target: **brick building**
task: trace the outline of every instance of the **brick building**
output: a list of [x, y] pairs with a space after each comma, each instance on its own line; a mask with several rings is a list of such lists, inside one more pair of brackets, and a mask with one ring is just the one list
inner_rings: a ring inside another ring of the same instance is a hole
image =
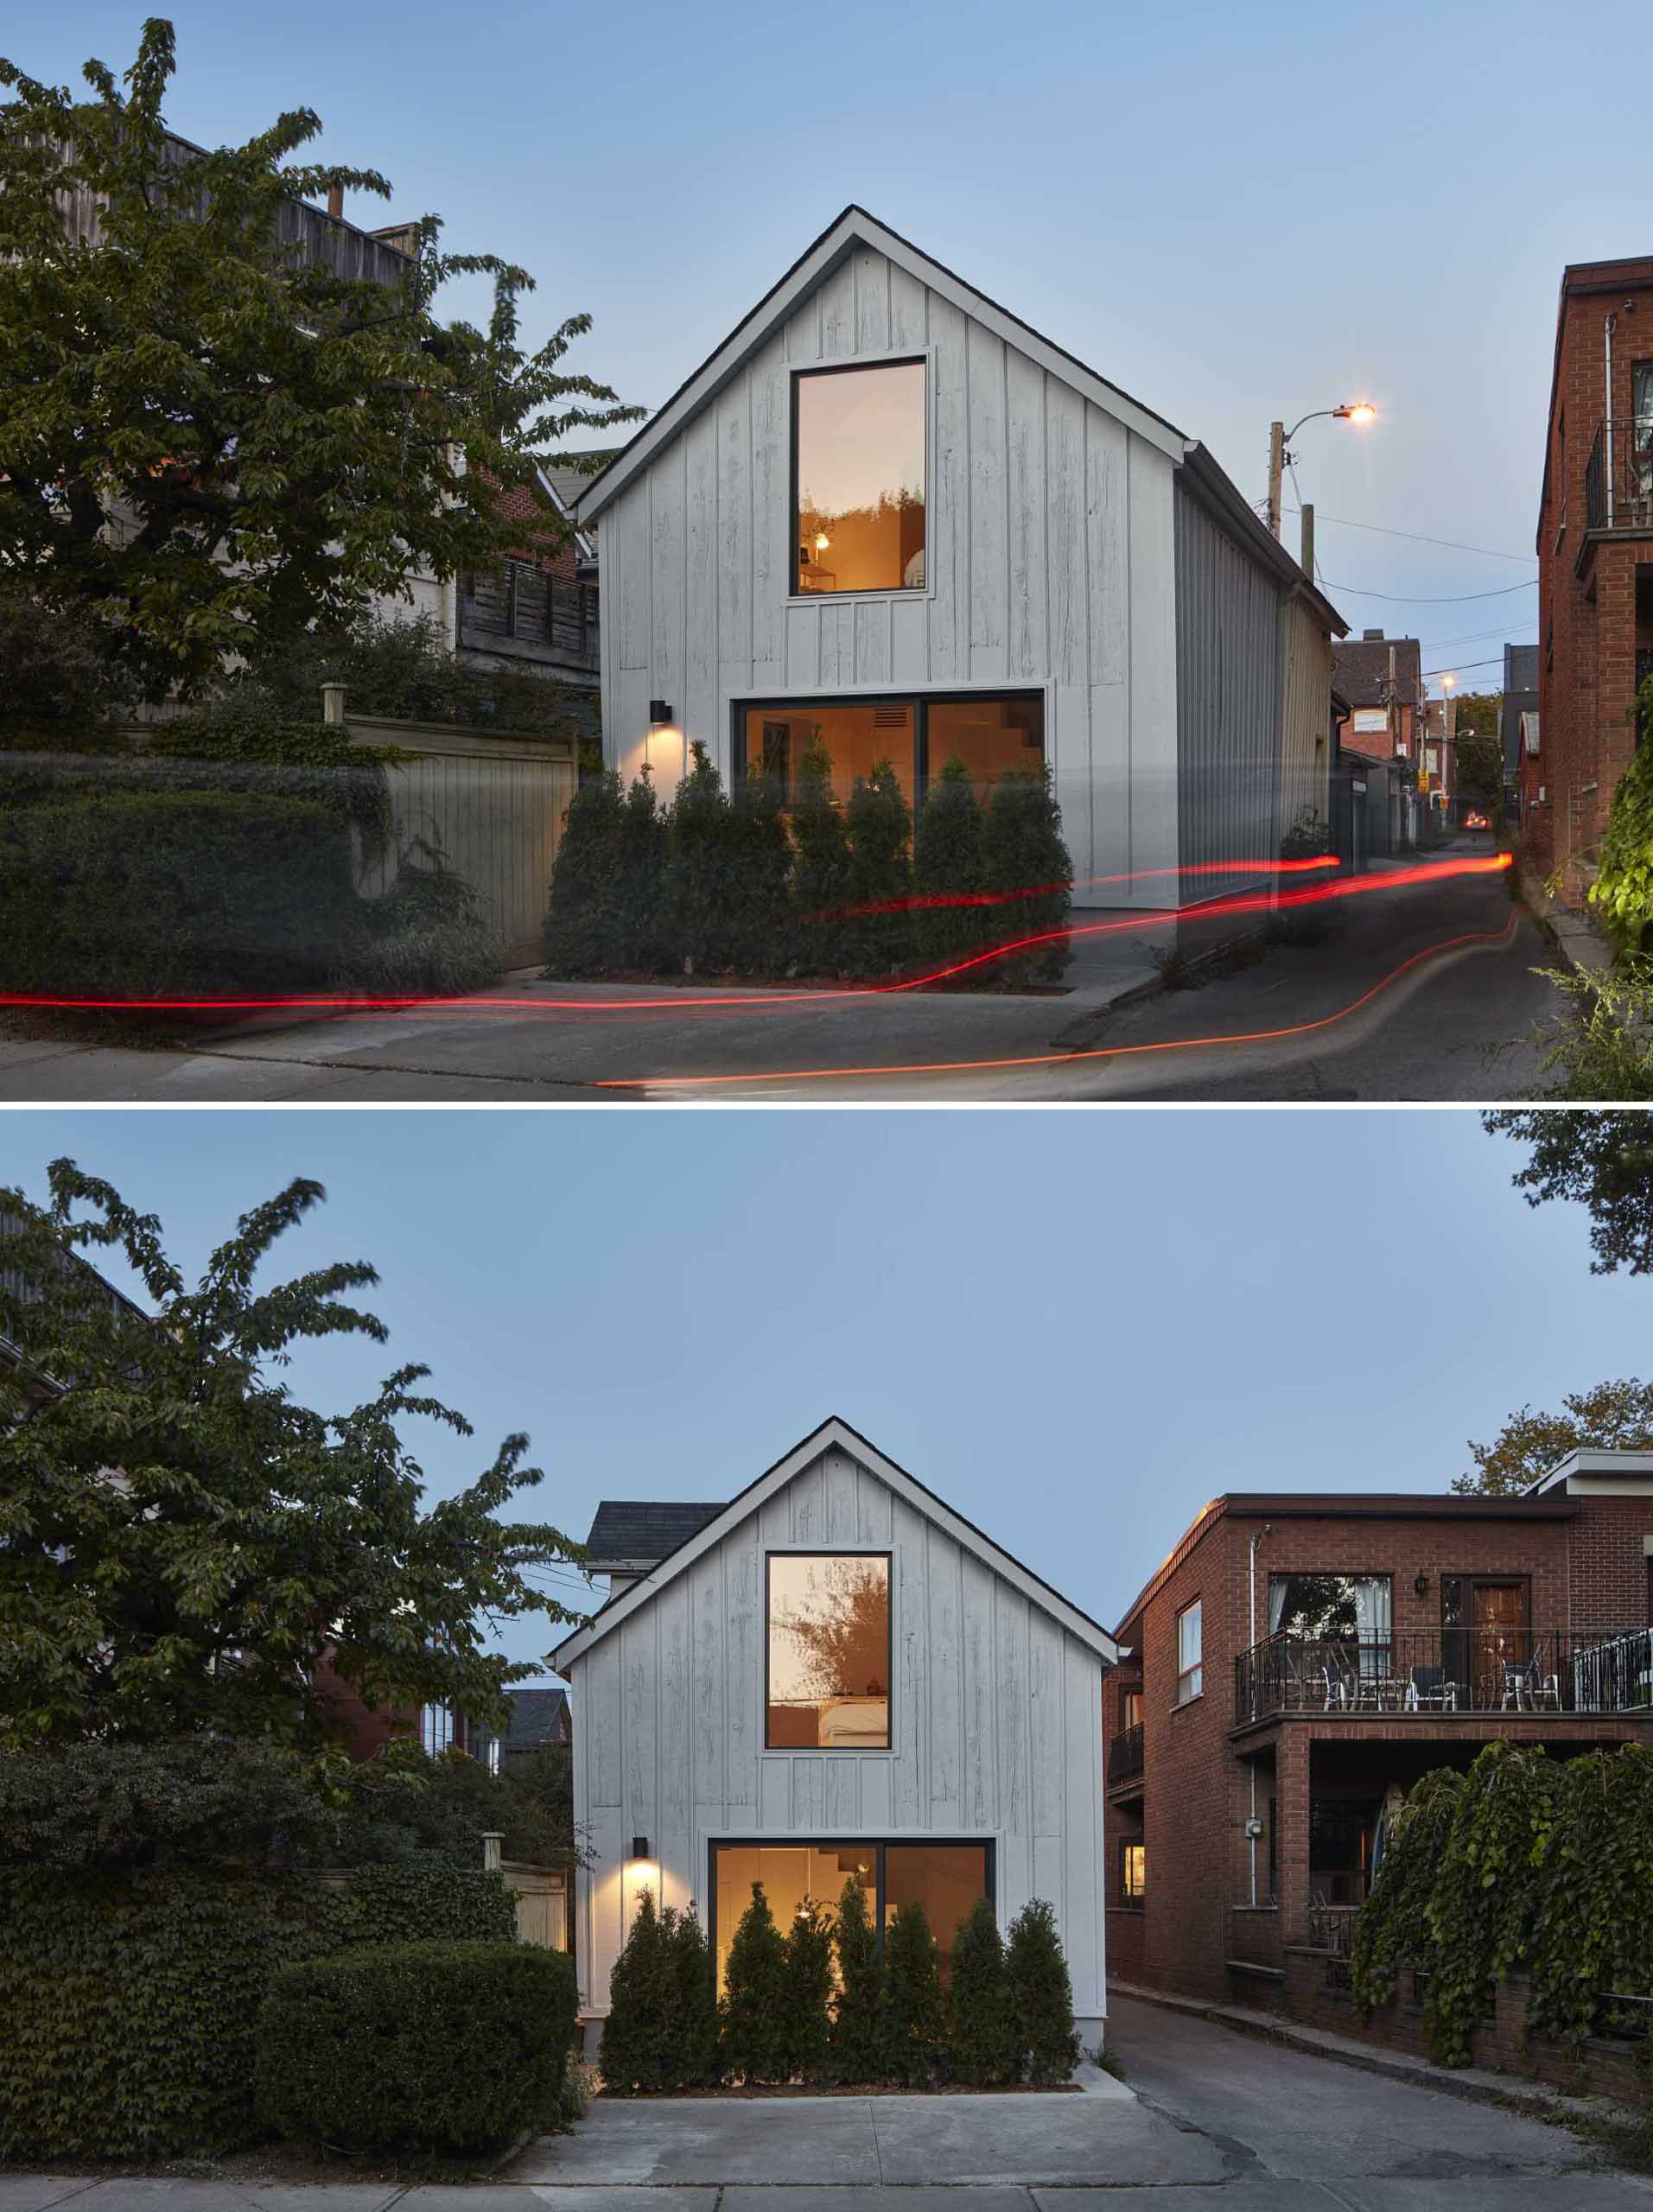
[[1365, 1891], [1384, 1802], [1433, 1767], [1468, 1764], [1485, 1742], [1506, 1736], [1544, 1743], [1556, 1756], [1653, 1735], [1653, 1453], [1576, 1452], [1531, 1492], [1510, 1499], [1408, 1495], [1230, 1494], [1205, 1507], [1118, 1625], [1122, 1662], [1106, 1681], [1109, 1964], [1116, 1980], [1255, 2003], [1283, 1998], [1287, 1956], [1310, 1944], [1337, 1949]]
[[1634, 703], [1638, 679], [1653, 669], [1653, 257], [1569, 265], [1562, 273], [1537, 541], [1540, 636], [1538, 750], [1521, 757], [1523, 855], [1538, 873], [1561, 872], [1569, 897], [1580, 896], [1593, 874], [1614, 790], [1636, 747]]

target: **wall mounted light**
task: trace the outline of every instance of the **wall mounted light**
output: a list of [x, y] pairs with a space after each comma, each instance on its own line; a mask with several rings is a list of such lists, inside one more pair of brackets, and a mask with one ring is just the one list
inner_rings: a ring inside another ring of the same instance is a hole
[[1416, 1594], [1421, 1598], [1427, 1594], [1429, 1586], [1429, 1579], [1427, 1573], [1420, 1573], [1415, 1575], [1414, 1581], [1414, 1588]]
[[665, 700], [658, 698], [649, 701], [649, 720], [652, 726], [671, 725], [675, 719], [672, 705]]
[[635, 1835], [632, 1838], [630, 1856], [633, 1860], [648, 1860], [651, 1856], [648, 1838], [645, 1835]]

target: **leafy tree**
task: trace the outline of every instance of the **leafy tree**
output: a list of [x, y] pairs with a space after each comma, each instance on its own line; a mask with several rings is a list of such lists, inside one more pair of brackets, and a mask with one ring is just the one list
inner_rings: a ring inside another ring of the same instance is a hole
[[1527, 1164], [1511, 1179], [1534, 1207], [1560, 1198], [1583, 1204], [1591, 1217], [1592, 1273], [1608, 1274], [1621, 1268], [1634, 1275], [1653, 1272], [1653, 1123], [1646, 1111], [1577, 1111], [1564, 1113], [1508, 1109], [1488, 1111], [1481, 1117], [1487, 1132], [1505, 1135], [1531, 1147]]
[[1011, 2012], [1021, 2058], [1033, 2082], [1043, 2083], [1065, 2082], [1081, 2057], [1079, 2036], [1074, 2027], [1071, 1980], [1058, 1933], [1053, 1909], [1046, 1900], [1033, 1899], [1013, 1920], [1008, 1934], [1006, 1964]]
[[720, 2054], [722, 2070], [726, 2078], [749, 2084], [778, 2082], [788, 2080], [793, 2034], [787, 2011], [789, 1993], [786, 1942], [775, 1923], [760, 1882], [753, 1882], [752, 1901], [742, 1916], [731, 1944], [725, 1971], [725, 1990], [720, 2013]]
[[[0, 1189], [6, 1270], [0, 1277], [0, 1329], [18, 1353], [0, 1380], [0, 1748], [99, 1738], [156, 1741], [201, 1731], [299, 1744], [321, 1741], [327, 1726], [309, 1681], [321, 1660], [376, 1709], [444, 1702], [503, 1727], [507, 1685], [537, 1671], [484, 1648], [482, 1626], [536, 1612], [560, 1623], [582, 1618], [534, 1585], [534, 1567], [582, 1554], [556, 1528], [498, 1517], [542, 1472], [524, 1464], [526, 1438], [508, 1436], [488, 1468], [458, 1493], [422, 1510], [423, 1473], [397, 1427], [406, 1417], [429, 1417], [468, 1437], [465, 1418], [416, 1388], [429, 1370], [404, 1363], [353, 1412], [328, 1416], [300, 1403], [279, 1373], [296, 1341], [357, 1335], [383, 1344], [389, 1332], [349, 1297], [378, 1280], [364, 1262], [322, 1265], [287, 1283], [254, 1284], [272, 1246], [324, 1197], [321, 1185], [302, 1178], [242, 1217], [193, 1290], [163, 1247], [160, 1223], [66, 1159], [49, 1168], [50, 1205]], [[120, 1249], [155, 1304], [153, 1315], [110, 1300], [79, 1257], [85, 1249]]]
[[897, 1907], [886, 1932], [885, 2070], [889, 2079], [909, 2086], [924, 2084], [934, 2075], [943, 2051], [944, 2010], [938, 1950], [922, 1904], [913, 1899]]
[[0, 690], [0, 735], [9, 746], [26, 733], [42, 735], [61, 746], [67, 738], [79, 741], [108, 726], [137, 703], [137, 690], [127, 674], [110, 664], [108, 624], [96, 611], [75, 605], [49, 609], [0, 569], [0, 665], [6, 680]]
[[1497, 698], [1490, 702], [1495, 711], [1490, 727], [1465, 726], [1464, 710], [1469, 701], [1458, 702], [1456, 736], [1453, 748], [1457, 793], [1461, 800], [1496, 812], [1501, 810], [1504, 785], [1504, 749], [1496, 719]]
[[787, 1935], [785, 1960], [786, 2017], [790, 2037], [787, 2077], [811, 2083], [821, 2079], [826, 2069], [829, 2026], [829, 2000], [832, 1987], [832, 1923], [830, 1915], [818, 1901], [806, 1897], [798, 1908]]
[[1010, 2005], [1004, 1945], [991, 1901], [978, 1897], [958, 1928], [951, 1950], [946, 2004], [946, 2047], [950, 2071], [957, 2082], [985, 2088], [1017, 2078], [1020, 2071], [1016, 2030]]
[[727, 846], [729, 957], [744, 973], [783, 973], [788, 962], [789, 885], [792, 849], [779, 787], [771, 778], [749, 774], [737, 788], [729, 812]]
[[617, 848], [620, 944], [618, 949], [619, 963], [627, 969], [646, 971], [662, 965], [661, 910], [667, 841], [665, 817], [660, 807], [649, 766], [645, 764], [627, 791]]
[[1437, 1872], [1449, 1837], [1464, 1777], [1453, 1769], [1436, 1769], [1421, 1777], [1386, 1826], [1385, 1848], [1367, 1898], [1356, 1918], [1351, 1955], [1351, 1981], [1356, 1997], [1366, 2015], [1388, 2000], [1404, 1970], [1432, 1971], [1437, 1939], [1429, 1911]]
[[792, 884], [798, 959], [805, 973], [832, 975], [840, 973], [850, 850], [844, 820], [833, 793], [831, 755], [817, 741], [805, 747], [798, 770], [790, 823], [794, 852]]
[[733, 943], [732, 906], [736, 894], [731, 862], [734, 848], [730, 806], [720, 773], [703, 742], [691, 745], [691, 769], [681, 783], [666, 817], [666, 849], [662, 902], [665, 931], [673, 963], [690, 974], [714, 972], [726, 966]]
[[875, 763], [868, 777], [855, 779], [845, 820], [849, 854], [844, 887], [849, 913], [842, 938], [846, 965], [849, 973], [870, 977], [898, 972], [911, 961], [912, 936], [910, 913], [912, 817], [892, 764], [886, 760]]
[[1588, 1447], [1620, 1450], [1653, 1450], [1653, 1385], [1631, 1377], [1604, 1382], [1586, 1390], [1564, 1396], [1562, 1412], [1535, 1412], [1528, 1405], [1509, 1419], [1491, 1444], [1469, 1444], [1476, 1471], [1454, 1478], [1453, 1490], [1464, 1495], [1508, 1496], [1520, 1493], [1548, 1471], [1572, 1450]]
[[982, 820], [972, 779], [964, 762], [950, 757], [929, 786], [917, 820], [913, 866], [914, 931], [919, 957], [927, 969], [944, 966], [980, 950], [989, 934], [991, 911], [982, 901]]
[[989, 892], [1019, 894], [1009, 903], [995, 910], [1000, 917], [991, 941], [1003, 944], [1028, 938], [1046, 939], [994, 964], [1006, 983], [1059, 981], [1071, 957], [1065, 930], [1071, 905], [1071, 861], [1061, 834], [1061, 817], [1047, 766], [1037, 772], [1011, 772], [998, 777], [991, 789], [982, 832], [982, 874]]
[[862, 1883], [853, 1873], [846, 1881], [840, 1898], [835, 1936], [838, 1970], [838, 1988], [829, 2034], [827, 2064], [831, 2079], [842, 2084], [874, 2082], [882, 2075], [887, 1990], [884, 1967]]
[[718, 2069], [718, 2026], [712, 1962], [706, 1936], [692, 1901], [685, 1911], [669, 1907], [663, 1917], [664, 1944], [664, 2036], [668, 2087], [674, 2088], [702, 2088], [716, 2082]]
[[650, 1888], [644, 1888], [625, 1943], [610, 1974], [610, 2010], [603, 2026], [598, 2061], [606, 2092], [617, 2095], [659, 2091], [667, 2086], [671, 2061], [668, 2042], [668, 1941]]
[[554, 976], [587, 976], [647, 970], [660, 963], [661, 903], [667, 831], [646, 767], [625, 795], [617, 772], [606, 771], [582, 783], [567, 810], [550, 890], [547, 930], [548, 964]]
[[[80, 101], [0, 61], [0, 568], [23, 577], [48, 607], [82, 606], [107, 622], [107, 657], [132, 669], [152, 699], [207, 683], [229, 653], [256, 658], [311, 627], [342, 625], [376, 595], [402, 594], [411, 570], [446, 576], [561, 528], [534, 469], [534, 454], [570, 430], [633, 418], [607, 387], [563, 372], [563, 359], [589, 320], [572, 316], [534, 353], [518, 344], [518, 302], [532, 278], [495, 256], [442, 253], [435, 217], [419, 222], [408, 272], [394, 285], [340, 276], [321, 255], [305, 261], [280, 236], [293, 204], [340, 187], [386, 197], [390, 187], [378, 172], [295, 159], [322, 128], [309, 109], [286, 113], [242, 146], [185, 152], [168, 139], [162, 109], [176, 65], [173, 25], [157, 16], [144, 22], [135, 61], [120, 80], [98, 60], [83, 71], [94, 97]], [[452, 276], [492, 276], [496, 300], [487, 329], [437, 320], [432, 302]], [[533, 528], [499, 513], [498, 489], [525, 486], [542, 511]], [[97, 206], [96, 236], [76, 237], [63, 210], [73, 202]]]

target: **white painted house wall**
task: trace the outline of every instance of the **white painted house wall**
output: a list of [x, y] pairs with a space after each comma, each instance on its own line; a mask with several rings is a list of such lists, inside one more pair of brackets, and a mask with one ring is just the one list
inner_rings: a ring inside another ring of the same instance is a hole
[[[1075, 2011], [1089, 2043], [1099, 2038], [1105, 2006], [1102, 1677], [1107, 1658], [1060, 1617], [1071, 1610], [1010, 1560], [1001, 1574], [948, 1529], [948, 1511], [907, 1479], [904, 1493], [868, 1463], [878, 1456], [836, 1422], [807, 1441], [796, 1471], [696, 1556], [653, 1590], [625, 1593], [633, 1608], [609, 1634], [574, 1637], [558, 1659], [571, 1683], [575, 1820], [588, 1841], [591, 1862], [575, 1878], [582, 2012], [607, 2015], [609, 1975], [645, 1885], [666, 1904], [707, 1906], [710, 1845], [715, 1839], [992, 1840], [1001, 1925], [1035, 1895], [1054, 1905], [1072, 1980]], [[765, 1551], [862, 1547], [891, 1550], [893, 1664], [889, 1751], [768, 1751], [765, 1745]], [[633, 1837], [649, 1839], [649, 1862], [627, 1861]]]
[[[1088, 395], [1110, 389], [1009, 317], [975, 296], [858, 213], [858, 236], [823, 243], [818, 276], [805, 264], [783, 321], [765, 332], [761, 308], [683, 395], [700, 410], [616, 470], [617, 493], [599, 478], [578, 505], [582, 521], [601, 514], [601, 647], [606, 760], [628, 780], [648, 761], [669, 796], [698, 739], [729, 778], [733, 708], [744, 698], [1035, 686], [1045, 693], [1046, 747], [1074, 867], [1076, 905], [1173, 904], [1176, 880], [1090, 887], [1085, 879], [1174, 868], [1179, 858], [1173, 474], [1186, 441], [1120, 393], [1116, 407]], [[826, 362], [867, 362], [919, 354], [930, 365], [925, 588], [832, 598], [792, 594], [791, 371]], [[649, 738], [649, 701], [675, 707], [682, 738]]]

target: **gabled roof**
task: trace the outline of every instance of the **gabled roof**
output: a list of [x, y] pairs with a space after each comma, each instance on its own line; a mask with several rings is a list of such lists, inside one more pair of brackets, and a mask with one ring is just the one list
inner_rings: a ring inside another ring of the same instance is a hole
[[671, 1501], [603, 1500], [599, 1505], [585, 1544], [587, 1570], [592, 1573], [638, 1574], [658, 1564], [724, 1509], [722, 1502], [696, 1503]]
[[1179, 463], [1190, 442], [1180, 431], [855, 204], [851, 205], [821, 234], [771, 290], [584, 491], [576, 501], [579, 522], [588, 526], [634, 475], [696, 415], [794, 311], [799, 302], [836, 269], [858, 245], [871, 247], [1020, 351], [1170, 457]]
[[895, 1493], [1097, 1653], [1105, 1665], [1116, 1662], [1118, 1649], [1111, 1635], [877, 1448], [842, 1418], [832, 1415], [747, 1487], [658, 1565], [606, 1604], [590, 1622], [551, 1653], [551, 1662], [561, 1674], [637, 1611], [829, 1449], [842, 1449], [887, 1484]]
[[569, 1732], [568, 1694], [563, 1687], [532, 1687], [511, 1688], [512, 1719], [500, 1741], [501, 1751], [507, 1755], [531, 1751], [543, 1744], [566, 1739]]
[[1389, 652], [1393, 646], [1396, 656], [1396, 703], [1416, 704], [1421, 693], [1421, 644], [1415, 638], [1385, 638], [1380, 634], [1376, 638], [1345, 639], [1333, 645], [1333, 680], [1337, 689], [1352, 707], [1366, 708], [1388, 705]]

